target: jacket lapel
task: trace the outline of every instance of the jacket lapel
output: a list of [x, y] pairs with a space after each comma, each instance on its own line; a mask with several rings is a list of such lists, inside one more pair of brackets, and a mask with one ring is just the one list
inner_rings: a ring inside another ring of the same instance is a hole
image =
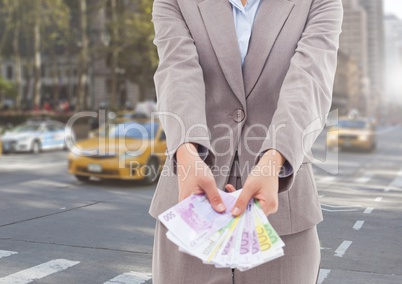
[[268, 56], [282, 28], [293, 8], [294, 4], [286, 0], [261, 0], [260, 6], [255, 20], [247, 54], [243, 67], [243, 72], [246, 97], [250, 94], [261, 74]]
[[233, 91], [244, 107], [246, 106], [241, 60], [240, 50], [238, 44], [234, 23], [232, 8], [228, 0], [205, 0], [198, 4], [198, 6], [205, 26], [212, 45], [225, 77]]

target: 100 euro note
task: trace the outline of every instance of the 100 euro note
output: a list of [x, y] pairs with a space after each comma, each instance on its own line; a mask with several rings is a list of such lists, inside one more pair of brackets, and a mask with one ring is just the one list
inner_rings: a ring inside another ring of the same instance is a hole
[[237, 233], [240, 230], [241, 216], [234, 218], [235, 222], [231, 223], [230, 227], [228, 229], [224, 237], [222, 244], [218, 247], [217, 248], [216, 253], [214, 254], [209, 258], [211, 262], [215, 264], [216, 267], [220, 268], [224, 268], [231, 267], [230, 262], [231, 257], [231, 253], [233, 252], [234, 245]]
[[248, 241], [248, 231], [254, 229], [248, 227], [250, 223], [249, 219], [250, 215], [249, 214], [251, 206], [250, 201], [245, 211], [241, 216], [241, 222], [239, 222], [239, 227], [234, 236], [234, 243], [232, 249], [230, 253], [230, 257], [228, 262], [231, 268], [242, 266], [240, 263], [245, 261], [244, 258], [248, 258], [246, 259], [249, 260]]
[[245, 221], [245, 227], [244, 225], [239, 255], [239, 262], [238, 266], [245, 268], [249, 267], [253, 263], [260, 263], [261, 261], [260, 248], [258, 240], [255, 229], [253, 206], [255, 206], [254, 201], [250, 200], [245, 212], [246, 216]]
[[209, 254], [204, 261], [204, 263], [209, 264], [213, 264], [217, 267], [227, 267], [224, 259], [220, 259], [220, 253], [225, 247], [228, 241], [232, 236], [234, 232], [238, 227], [238, 224], [240, 220], [240, 216], [232, 219], [230, 223], [224, 228], [220, 232], [219, 238], [213, 235], [210, 239], [210, 245], [207, 249], [203, 251], [205, 255]]
[[[211, 250], [207, 250], [210, 256], [206, 262], [203, 257], [204, 263], [214, 263], [216, 267], [221, 268], [227, 267], [236, 268], [242, 271], [250, 269], [263, 263], [283, 255], [282, 248], [284, 244], [270, 224], [258, 203], [251, 200], [248, 205], [246, 211], [241, 216], [236, 218], [237, 220], [226, 227], [226, 232], [222, 234], [219, 242], [210, 242], [208, 248], [215, 247]], [[260, 248], [260, 241], [262, 248]], [[217, 247], [218, 250], [216, 254]]]

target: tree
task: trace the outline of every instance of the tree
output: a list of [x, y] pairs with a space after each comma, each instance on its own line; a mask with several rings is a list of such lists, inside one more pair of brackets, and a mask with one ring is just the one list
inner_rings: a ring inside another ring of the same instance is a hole
[[[42, 53], [47, 52], [52, 53], [60, 42], [61, 37], [65, 37], [67, 33], [69, 25], [69, 12], [68, 8], [62, 0], [0, 0], [1, 14], [3, 21], [7, 26], [3, 31], [0, 49], [3, 55], [10, 55], [14, 58], [15, 64], [16, 86], [19, 93], [16, 100], [17, 107], [20, 107], [22, 94], [21, 85], [22, 70], [21, 66], [23, 60], [22, 56], [25, 55], [27, 62], [33, 61], [34, 75], [34, 90], [33, 99], [35, 107], [39, 107], [41, 102], [42, 60]], [[11, 42], [11, 47], [5, 44]], [[24, 47], [23, 53], [20, 48]], [[29, 44], [32, 40], [33, 46]]]
[[41, 26], [41, 12], [42, 8], [39, 0], [34, 0], [33, 2], [34, 4], [32, 13], [33, 13], [32, 20], [33, 18], [33, 23], [34, 45], [34, 96], [33, 94], [34, 100], [34, 105], [36, 108], [40, 108], [41, 96], [41, 61], [42, 63], [41, 56], [40, 46], [41, 34], [40, 30]]
[[[41, 101], [41, 95], [42, 53], [48, 46], [53, 56], [53, 72], [55, 72], [56, 67], [54, 55], [54, 50], [60, 40], [60, 36], [67, 33], [69, 22], [69, 9], [62, 0], [21, 0], [23, 5], [26, 7], [33, 5], [31, 14], [28, 12], [27, 16], [28, 23], [31, 18], [33, 28], [34, 40], [34, 48], [33, 52], [34, 56], [34, 103], [35, 107], [40, 107]], [[54, 74], [52, 76], [54, 80], [58, 74]], [[43, 32], [45, 36], [41, 36]]]
[[56, 102], [59, 100], [59, 75], [57, 71], [58, 69], [58, 56], [65, 52], [63, 47], [68, 45], [72, 39], [72, 35], [70, 31], [70, 26], [71, 12], [69, 7], [61, 0], [51, 1], [45, 9], [52, 10], [52, 14], [46, 17], [46, 22], [43, 29], [42, 44], [42, 52], [50, 56], [51, 64], [50, 73], [52, 80], [53, 90], [53, 97]]
[[152, 10], [153, 0], [130, 0], [133, 2], [137, 3], [135, 13], [128, 13], [123, 17], [125, 26], [124, 33], [125, 44], [120, 54], [120, 64], [126, 71], [126, 73], [130, 80], [138, 84], [140, 91], [140, 96], [139, 100], [142, 101], [149, 96], [151, 91], [154, 87], [153, 76], [158, 64], [158, 57], [155, 45], [153, 44], [154, 34], [154, 30], [152, 21]]
[[87, 5], [86, 0], [79, 0], [80, 30], [81, 40], [80, 63], [80, 73], [78, 91], [78, 104], [77, 109], [80, 110], [86, 108], [87, 95], [88, 73], [89, 58], [88, 53], [89, 43], [87, 31], [88, 33]]
[[8, 29], [4, 31], [2, 40], [0, 46], [0, 51], [3, 50], [6, 39], [11, 35], [11, 31], [14, 30], [14, 32], [12, 35], [12, 47], [13, 55], [15, 62], [15, 79], [16, 101], [16, 106], [18, 110], [20, 107], [22, 91], [21, 88], [21, 63], [20, 44], [19, 37], [20, 39], [21, 23], [21, 17], [19, 0], [6, 0], [2, 2], [2, 7], [5, 16], [3, 21], [7, 24]]
[[22, 78], [22, 69], [20, 49], [20, 43], [19, 39], [21, 28], [21, 22], [20, 9], [19, 0], [14, 0], [15, 7], [14, 20], [15, 25], [14, 29], [13, 42], [13, 46], [15, 65], [15, 85], [17, 92], [16, 104], [16, 108], [19, 109], [21, 108], [22, 90], [22, 86], [21, 82]]
[[119, 24], [117, 20], [117, 4], [116, 0], [110, 0], [111, 20], [111, 30], [112, 46], [113, 46], [111, 54], [111, 70], [112, 74], [111, 99], [111, 106], [113, 109], [116, 108], [116, 99], [117, 93], [116, 95], [117, 89], [116, 90], [117, 81], [117, 70], [118, 58], [120, 50], [119, 46], [116, 43], [120, 40], [119, 35]]
[[112, 74], [112, 96], [111, 101], [113, 106], [115, 106], [116, 100], [116, 85], [118, 70], [124, 70], [124, 77], [137, 84], [140, 90], [140, 101], [144, 100], [150, 93], [153, 88], [153, 75], [158, 63], [158, 58], [156, 48], [153, 43], [154, 33], [151, 17], [153, 0], [138, 0], [118, 1], [116, 6], [115, 0], [110, 0], [110, 15], [108, 23], [108, 28], [111, 34], [111, 43], [107, 50], [110, 55], [110, 66]]
[[4, 103], [4, 99], [8, 99], [15, 98], [17, 95], [17, 91], [15, 86], [13, 83], [6, 80], [2, 77], [0, 75], [0, 104], [2, 104]]
[[[151, 20], [152, 0], [0, 0], [0, 58], [13, 58], [16, 64], [15, 75], [15, 81], [19, 94], [16, 101], [19, 107], [24, 96], [21, 91], [22, 77], [32, 77], [30, 70], [34, 70], [34, 91], [33, 102], [38, 108], [42, 102], [41, 93], [42, 73], [50, 74], [53, 81], [53, 91], [56, 101], [58, 97], [58, 55], [66, 55], [71, 59], [69, 66], [78, 58], [78, 87], [76, 95], [77, 101], [77, 109], [85, 109], [87, 100], [89, 81], [90, 54], [92, 62], [106, 61], [111, 75], [110, 101], [112, 107], [117, 107], [118, 103], [119, 82], [126, 78], [140, 87], [140, 101], [149, 96], [153, 88], [153, 75], [158, 63], [156, 49], [152, 42], [154, 37], [153, 26]], [[52, 68], [43, 70], [43, 58], [50, 58]], [[69, 79], [69, 99], [73, 97], [73, 82]], [[106, 17], [106, 24], [96, 17], [102, 18], [102, 12]], [[107, 44], [102, 40], [102, 36], [108, 37]], [[22, 66], [27, 67], [26, 72], [22, 72]], [[68, 71], [70, 79], [73, 70]], [[93, 26], [96, 22], [100, 26]]]

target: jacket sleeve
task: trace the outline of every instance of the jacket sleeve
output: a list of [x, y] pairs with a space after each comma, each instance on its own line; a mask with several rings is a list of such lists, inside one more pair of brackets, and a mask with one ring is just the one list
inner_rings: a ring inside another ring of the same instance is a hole
[[202, 157], [207, 165], [212, 166], [215, 162], [215, 155], [210, 144], [210, 134], [207, 125], [205, 107], [205, 87], [202, 69], [199, 63], [199, 59], [195, 44], [178, 5], [177, 0], [154, 0], [152, 18], [154, 24], [155, 34], [154, 43], [157, 47], [159, 58], [159, 65], [154, 77], [157, 99], [159, 118], [166, 134], [167, 146], [167, 154], [175, 170], [175, 154], [179, 146], [187, 141], [200, 145], [201, 152], [207, 153], [207, 157]]
[[[324, 126], [324, 122], [331, 107], [333, 86], [337, 62], [337, 52], [339, 45], [339, 37], [341, 30], [343, 11], [341, 0], [313, 0], [305, 27], [290, 63], [289, 68], [282, 85], [276, 110], [269, 128], [269, 132], [260, 149], [260, 153], [270, 149], [275, 149], [283, 155], [293, 169], [293, 174], [286, 178], [280, 179], [279, 192], [287, 190], [292, 186], [298, 170], [301, 166], [306, 154], [310, 152], [312, 146]], [[258, 163], [259, 155], [254, 162]]]

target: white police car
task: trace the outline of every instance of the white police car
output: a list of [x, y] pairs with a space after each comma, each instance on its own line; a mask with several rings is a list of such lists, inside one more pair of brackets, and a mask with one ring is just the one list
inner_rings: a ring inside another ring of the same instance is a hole
[[44, 150], [63, 149], [67, 149], [66, 142], [68, 136], [75, 141], [75, 137], [70, 128], [57, 121], [49, 120], [43, 121], [29, 121], [18, 126], [6, 132], [2, 137], [2, 147], [3, 153], [16, 152], [27, 152], [38, 153]]

